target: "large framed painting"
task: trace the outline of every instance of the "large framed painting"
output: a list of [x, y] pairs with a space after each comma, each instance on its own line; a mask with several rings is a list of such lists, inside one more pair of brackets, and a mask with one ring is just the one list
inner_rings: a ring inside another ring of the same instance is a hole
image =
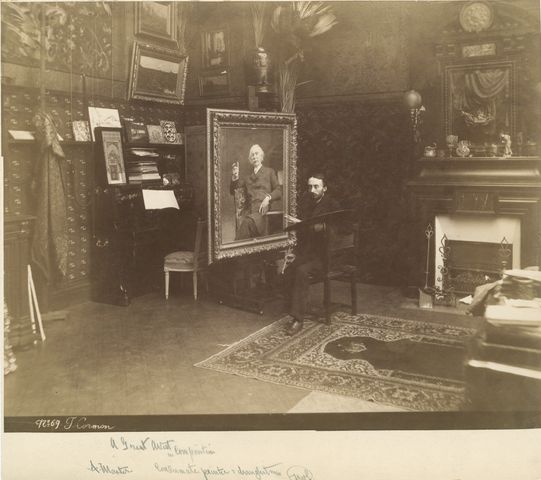
[[209, 242], [209, 262], [266, 251], [283, 249], [295, 243], [295, 234], [285, 231], [287, 215], [296, 216], [296, 118], [294, 114], [207, 109], [208, 142], [207, 151]]
[[184, 99], [188, 60], [187, 56], [181, 54], [176, 50], [159, 47], [152, 45], [135, 42], [133, 50], [131, 72], [129, 87], [129, 99], [135, 99], [177, 104], [184, 104]]
[[177, 21], [177, 7], [176, 2], [146, 1], [135, 2], [135, 34], [139, 37], [145, 37], [160, 40], [167, 43], [176, 45], [178, 44]]
[[516, 90], [515, 69], [513, 61], [488, 61], [463, 64], [454, 64], [446, 67], [444, 77], [444, 122], [446, 135], [457, 135], [460, 140], [467, 140], [474, 146], [481, 146], [500, 142], [500, 133], [509, 134], [514, 139], [516, 132]]

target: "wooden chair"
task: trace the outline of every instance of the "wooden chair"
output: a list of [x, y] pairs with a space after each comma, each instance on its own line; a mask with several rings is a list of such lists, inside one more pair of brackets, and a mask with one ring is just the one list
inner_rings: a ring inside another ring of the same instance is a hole
[[183, 272], [181, 273], [191, 272], [193, 279], [193, 291], [194, 299], [198, 299], [198, 274], [207, 268], [207, 263], [206, 250], [204, 246], [206, 235], [205, 236], [207, 222], [202, 220], [198, 220], [196, 226], [194, 249], [193, 251], [176, 251], [165, 256], [164, 263], [165, 285], [165, 298], [168, 299], [169, 293], [169, 276], [170, 272]]
[[350, 222], [343, 222], [330, 225], [324, 224], [325, 238], [325, 252], [323, 260], [323, 270], [321, 274], [314, 276], [311, 280], [312, 284], [323, 282], [323, 301], [326, 323], [330, 325], [331, 319], [331, 280], [347, 280], [350, 284], [351, 308], [353, 314], [357, 314], [357, 255], [359, 244], [359, 224]]

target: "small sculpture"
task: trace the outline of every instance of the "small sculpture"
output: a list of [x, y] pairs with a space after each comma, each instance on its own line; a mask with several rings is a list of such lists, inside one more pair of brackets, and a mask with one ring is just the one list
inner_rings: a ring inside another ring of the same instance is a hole
[[511, 136], [508, 134], [504, 134], [503, 131], [500, 135], [501, 142], [504, 143], [504, 151], [503, 156], [504, 158], [508, 158], [512, 156], [511, 143]]

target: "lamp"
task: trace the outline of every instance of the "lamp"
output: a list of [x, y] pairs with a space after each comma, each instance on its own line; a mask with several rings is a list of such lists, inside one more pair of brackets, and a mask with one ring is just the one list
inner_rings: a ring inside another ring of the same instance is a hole
[[422, 97], [420, 93], [414, 90], [409, 90], [404, 93], [403, 98], [403, 102], [405, 107], [409, 110], [411, 126], [413, 137], [414, 143], [418, 143], [420, 140], [420, 127], [422, 123], [422, 115], [426, 110], [422, 103]]

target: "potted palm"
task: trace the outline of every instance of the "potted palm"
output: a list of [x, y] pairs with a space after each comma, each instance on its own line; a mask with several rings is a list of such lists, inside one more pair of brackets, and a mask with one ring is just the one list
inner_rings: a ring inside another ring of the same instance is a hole
[[320, 1], [296, 1], [278, 6], [274, 9], [271, 21], [271, 26], [276, 33], [279, 41], [278, 63], [278, 86], [277, 90], [282, 112], [293, 112], [295, 107], [295, 91], [298, 86], [299, 69], [304, 59], [304, 53], [311, 38], [321, 35], [331, 29], [337, 22], [332, 6]]

